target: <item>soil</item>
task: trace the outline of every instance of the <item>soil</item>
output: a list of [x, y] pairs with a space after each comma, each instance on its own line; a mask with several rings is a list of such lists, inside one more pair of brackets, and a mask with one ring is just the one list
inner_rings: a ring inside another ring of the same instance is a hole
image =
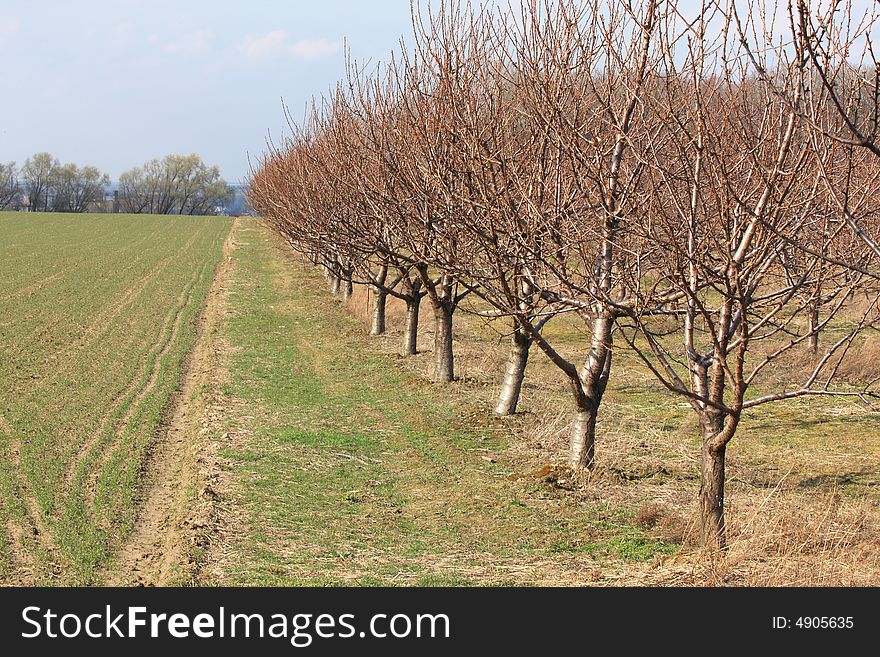
[[228, 281], [232, 265], [236, 220], [223, 246], [223, 258], [219, 264], [200, 319], [196, 341], [184, 367], [180, 389], [173, 399], [144, 465], [139, 515], [130, 534], [104, 576], [106, 584], [116, 586], [162, 586], [195, 583], [203, 564], [202, 553], [216, 530], [217, 520], [215, 483], [218, 477], [217, 463], [205, 437], [217, 429], [214, 401], [224, 377], [224, 342], [213, 339], [227, 312]]

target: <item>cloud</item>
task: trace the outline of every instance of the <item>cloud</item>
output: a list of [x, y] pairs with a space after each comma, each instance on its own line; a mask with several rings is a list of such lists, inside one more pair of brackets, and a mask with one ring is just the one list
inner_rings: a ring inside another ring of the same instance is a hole
[[20, 29], [21, 25], [19, 20], [14, 18], [6, 18], [0, 17], [0, 46], [5, 45]]
[[291, 46], [289, 50], [293, 56], [303, 59], [312, 59], [331, 56], [339, 52], [341, 48], [341, 43], [324, 38], [308, 39], [298, 41]]
[[283, 30], [275, 30], [258, 37], [249, 34], [245, 36], [244, 40], [237, 46], [237, 50], [247, 59], [262, 59], [266, 57], [278, 55], [284, 51], [287, 36]]
[[205, 29], [200, 29], [183, 35], [172, 41], [165, 44], [164, 51], [170, 53], [193, 53], [205, 50], [208, 46], [211, 35], [210, 31]]
[[132, 38], [134, 31], [134, 25], [130, 21], [113, 25], [109, 34], [109, 42], [115, 46], [121, 46], [129, 44]]
[[260, 36], [256, 36], [249, 34], [237, 45], [238, 52], [247, 59], [256, 60], [280, 56], [290, 56], [295, 58], [308, 60], [331, 56], [339, 52], [342, 43], [325, 38], [305, 39], [290, 43], [284, 30], [274, 30]]

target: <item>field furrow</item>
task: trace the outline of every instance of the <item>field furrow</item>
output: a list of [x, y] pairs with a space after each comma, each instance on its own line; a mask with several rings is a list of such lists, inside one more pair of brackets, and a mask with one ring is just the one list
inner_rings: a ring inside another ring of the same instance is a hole
[[0, 219], [0, 366], [0, 454], [10, 466], [0, 470], [0, 550], [0, 581], [27, 583], [95, 583], [98, 571], [132, 528], [143, 460], [180, 378], [181, 364], [194, 339], [198, 319], [231, 222], [224, 218], [189, 217], [8, 214]]
[[[158, 359], [166, 352], [169, 345], [176, 335], [182, 310], [189, 302], [193, 286], [202, 275], [201, 271], [189, 282], [163, 320], [159, 338], [143, 355], [141, 365], [137, 375], [112, 401], [103, 416], [100, 424], [88, 439], [79, 445], [75, 455], [70, 460], [71, 465], [65, 479], [65, 487], [69, 494], [73, 487], [74, 479], [80, 472], [83, 462], [88, 459], [93, 448], [105, 439], [109, 428], [111, 433], [118, 436], [128, 424], [134, 411], [158, 375]], [[150, 274], [128, 290], [120, 301], [111, 305], [113, 318], [118, 317], [143, 294], [149, 283], [154, 282], [171, 260], [169, 256], [153, 269]], [[95, 330], [95, 335], [104, 335], [111, 324], [105, 323], [104, 328]], [[188, 250], [194, 240], [194, 235], [184, 248]]]
[[150, 355], [145, 364], [146, 380], [138, 381], [138, 386], [132, 386], [134, 395], [127, 407], [125, 413], [119, 420], [111, 442], [105, 446], [95, 465], [90, 470], [88, 476], [88, 491], [89, 506], [93, 506], [95, 499], [95, 489], [99, 475], [105, 468], [118, 447], [120, 442], [131, 431], [133, 418], [144, 399], [155, 389], [167, 356], [178, 337], [184, 312], [190, 305], [194, 288], [207, 273], [207, 265], [190, 283], [178, 299], [178, 303], [163, 323], [163, 335], [159, 342], [151, 349]]

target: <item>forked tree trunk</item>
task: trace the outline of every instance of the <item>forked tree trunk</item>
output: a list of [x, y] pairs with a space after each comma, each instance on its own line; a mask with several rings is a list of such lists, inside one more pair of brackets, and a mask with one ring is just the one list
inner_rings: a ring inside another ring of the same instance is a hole
[[521, 392], [528, 360], [531, 341], [527, 335], [517, 327], [514, 332], [511, 339], [511, 347], [507, 363], [506, 371], [498, 401], [495, 410], [496, 415], [505, 416], [515, 414]]
[[701, 483], [699, 496], [702, 526], [702, 541], [707, 547], [725, 550], [727, 543], [724, 509], [725, 458], [726, 446], [716, 449], [710, 448], [711, 440], [717, 434], [710, 431], [704, 433], [701, 455]]
[[445, 304], [434, 304], [435, 322], [434, 359], [434, 381], [438, 383], [448, 383], [454, 380], [453, 330], [452, 322], [453, 311]]
[[406, 299], [406, 320], [404, 329], [402, 355], [405, 356], [413, 356], [417, 354], [417, 344], [419, 320], [419, 314], [421, 298], [418, 296]]
[[372, 289], [373, 295], [371, 313], [371, 326], [370, 335], [374, 336], [383, 335], [386, 330], [386, 318], [387, 292], [380, 288], [374, 287]]
[[595, 462], [595, 437], [597, 416], [610, 374], [612, 359], [612, 340], [611, 333], [613, 325], [613, 318], [601, 317], [594, 320], [590, 353], [580, 373], [580, 389], [577, 393], [578, 401], [570, 432], [569, 465], [573, 470], [593, 469]]

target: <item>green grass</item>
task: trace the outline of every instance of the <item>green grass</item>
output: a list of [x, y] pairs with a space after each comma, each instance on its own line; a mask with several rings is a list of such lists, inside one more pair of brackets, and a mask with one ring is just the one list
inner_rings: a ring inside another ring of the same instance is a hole
[[[641, 562], [678, 548], [650, 537], [619, 513], [611, 523], [601, 511], [541, 483], [512, 482], [507, 476], [514, 468], [503, 455], [511, 438], [508, 432], [464, 420], [459, 396], [449, 386], [434, 386], [405, 370], [399, 359], [376, 348], [357, 322], [325, 290], [320, 275], [281, 250], [265, 229], [246, 223], [237, 232], [226, 332], [232, 349], [229, 386], [231, 442], [220, 442], [230, 479], [236, 520], [223, 564], [225, 571], [212, 583], [272, 585], [406, 584], [441, 585], [560, 583], [582, 581], [586, 565], [612, 561]], [[494, 454], [494, 464], [481, 456]]]
[[0, 213], [0, 451], [4, 460], [0, 478], [0, 578], [31, 583], [94, 583], [101, 565], [132, 527], [139, 468], [166, 404], [179, 383], [181, 362], [195, 339], [196, 323], [231, 223], [225, 218]]

